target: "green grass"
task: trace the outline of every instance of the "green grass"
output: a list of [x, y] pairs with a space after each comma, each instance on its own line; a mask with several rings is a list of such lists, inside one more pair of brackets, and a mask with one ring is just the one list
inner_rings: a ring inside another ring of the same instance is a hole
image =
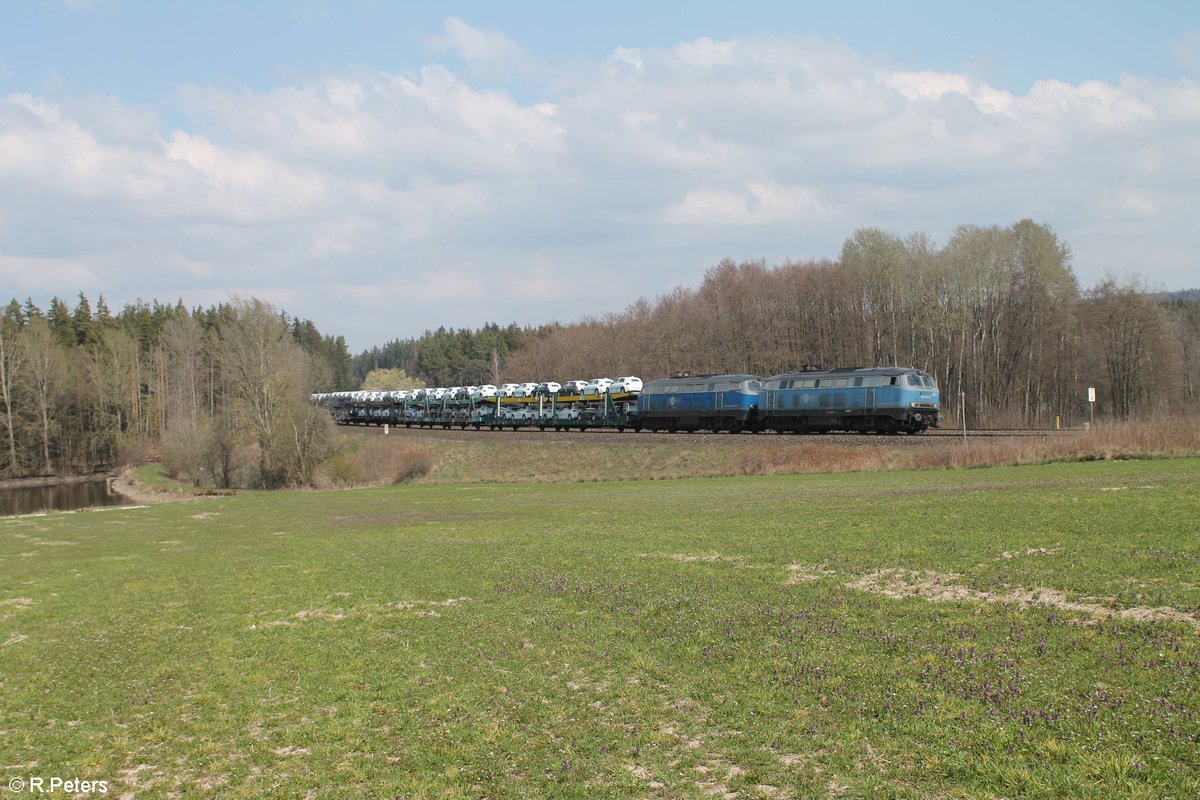
[[147, 464], [133, 470], [137, 481], [149, 487], [160, 490], [175, 491], [179, 490], [180, 486], [165, 475], [160, 465], [156, 464]]
[[[112, 797], [347, 797], [1035, 797], [1188, 798], [1200, 795], [1200, 461], [1183, 459], [954, 470], [581, 484], [410, 486], [327, 493], [254, 493], [165, 506], [0, 520], [0, 761], [10, 774], [108, 780]], [[884, 584], [921, 593], [921, 581], [962, 598], [890, 597], [870, 589]], [[1018, 601], [1018, 589], [1056, 590], [1029, 606]]]

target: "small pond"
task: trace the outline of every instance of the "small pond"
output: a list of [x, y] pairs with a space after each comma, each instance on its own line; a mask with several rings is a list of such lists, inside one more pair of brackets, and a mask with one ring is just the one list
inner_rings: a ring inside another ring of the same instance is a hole
[[9, 516], [59, 510], [72, 510], [94, 507], [123, 505], [130, 501], [110, 489], [108, 481], [102, 478], [97, 480], [63, 483], [47, 486], [27, 486], [7, 488], [0, 488], [0, 516]]

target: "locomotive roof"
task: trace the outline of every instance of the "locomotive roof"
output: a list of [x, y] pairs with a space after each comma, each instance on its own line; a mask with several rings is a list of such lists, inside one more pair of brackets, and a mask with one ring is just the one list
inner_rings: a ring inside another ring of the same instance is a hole
[[662, 378], [646, 382], [646, 385], [668, 383], [703, 382], [718, 381], [716, 380], [738, 382], [748, 380], [762, 381], [761, 377], [755, 375], [745, 374], [705, 374], [703, 375], [695, 375], [671, 377]]
[[831, 376], [885, 375], [890, 376], [915, 373], [926, 374], [923, 370], [910, 367], [860, 367], [806, 370], [784, 372], [767, 379], [772, 380], [796, 376], [812, 377]]

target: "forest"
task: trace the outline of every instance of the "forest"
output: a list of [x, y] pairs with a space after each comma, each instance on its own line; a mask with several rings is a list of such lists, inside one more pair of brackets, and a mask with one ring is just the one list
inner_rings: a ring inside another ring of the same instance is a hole
[[[139, 301], [112, 315], [101, 296], [94, 310], [83, 293], [73, 310], [56, 297], [44, 313], [31, 300], [10, 302], [0, 317], [0, 478], [87, 471], [133, 461], [154, 449], [215, 486], [275, 486], [305, 483], [321, 459], [337, 448], [328, 423], [306, 402], [310, 392], [357, 388], [400, 389], [399, 383], [439, 386], [638, 375], [646, 379], [682, 374], [745, 372], [766, 376], [810, 365], [828, 367], [895, 365], [921, 367], [934, 375], [942, 389], [943, 414], [976, 427], [1049, 427], [1194, 412], [1200, 363], [1200, 291], [1154, 292], [1135, 276], [1112, 276], [1081, 290], [1073, 270], [1070, 247], [1047, 226], [1024, 219], [1008, 227], [961, 226], [940, 248], [922, 233], [900, 236], [877, 229], [860, 229], [845, 241], [839, 259], [768, 264], [725, 260], [708, 269], [700, 283], [598, 318], [530, 327], [488, 324], [477, 330], [444, 327], [349, 356], [344, 339], [252, 298], [204, 309]], [[1086, 400], [1089, 386], [1098, 390], [1094, 407]]]
[[327, 390], [353, 383], [353, 362], [342, 337], [322, 334], [312, 321], [291, 317], [256, 299], [238, 300], [205, 309], [137, 301], [113, 315], [101, 295], [94, 310], [82, 292], [74, 310], [55, 297], [45, 312], [31, 301], [10, 301], [0, 318], [0, 477], [85, 473], [112, 465], [137, 462], [154, 449], [186, 455], [196, 472], [205, 471], [216, 485], [270, 486], [304, 482], [311, 467], [311, 444], [320, 440], [321, 419], [311, 420], [307, 400], [312, 391]]

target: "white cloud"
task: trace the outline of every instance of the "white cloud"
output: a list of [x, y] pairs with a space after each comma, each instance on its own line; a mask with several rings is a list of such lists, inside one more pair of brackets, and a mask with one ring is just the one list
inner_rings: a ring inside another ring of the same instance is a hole
[[1014, 96], [1007, 91], [995, 89], [966, 75], [932, 72], [878, 71], [875, 76], [884, 84], [893, 88], [910, 101], [939, 100], [950, 94], [957, 94], [967, 99], [979, 108], [981, 112], [995, 114], [1012, 114]]
[[713, 226], [749, 226], [785, 222], [792, 220], [807, 220], [827, 216], [827, 211], [816, 189], [802, 186], [786, 186], [770, 183], [750, 183], [735, 191], [692, 190], [679, 204], [666, 208], [662, 216], [665, 222], [675, 224]]
[[375, 73], [328, 79], [307, 86], [279, 88], [263, 95], [186, 85], [179, 92], [179, 104], [198, 124], [287, 159], [337, 171], [342, 174], [359, 172], [410, 180], [431, 173], [458, 173], [473, 176], [531, 168], [537, 160], [555, 156], [562, 148], [563, 127], [554, 120], [553, 104], [521, 105], [502, 92], [473, 89], [443, 67], [429, 65], [416, 78]]
[[287, 167], [259, 152], [235, 150], [215, 145], [205, 137], [175, 131], [166, 145], [166, 157], [170, 162], [191, 168], [181, 181], [191, 185], [193, 199], [202, 197], [204, 210], [211, 215], [244, 223], [261, 221], [299, 214], [312, 207], [321, 199], [325, 187], [323, 177], [306, 170]]
[[1186, 67], [1192, 70], [1200, 72], [1200, 29], [1193, 28], [1185, 31], [1173, 45], [1173, 52], [1177, 60]]
[[524, 269], [510, 281], [502, 281], [504, 294], [510, 299], [519, 302], [557, 303], [586, 295], [587, 285], [578, 274], [572, 274], [560, 266], [551, 264], [533, 264]]
[[96, 270], [82, 258], [71, 258], [63, 259], [7, 255], [0, 253], [0, 277], [11, 292], [24, 293], [40, 293], [45, 285], [58, 287], [71, 286], [78, 287], [75, 291], [92, 290], [102, 285]]
[[641, 72], [644, 66], [641, 51], [635, 48], [631, 48], [617, 47], [609, 59], [610, 72], [623, 66], [631, 69], [636, 72]]
[[[777, 259], [833, 256], [856, 227], [875, 225], [944, 237], [960, 223], [1006, 224], [1029, 215], [1051, 224], [1071, 243], [1084, 284], [1110, 267], [1162, 269], [1148, 277], [1173, 287], [1194, 283], [1190, 254], [1199, 250], [1200, 165], [1194, 132], [1200, 121], [1200, 88], [1194, 81], [1125, 76], [1120, 81], [1068, 83], [1049, 76], [1022, 94], [1000, 90], [969, 74], [894, 69], [841, 46], [810, 39], [761, 37], [721, 41], [701, 39], [667, 48], [618, 49], [600, 62], [570, 65], [542, 92], [513, 97], [435, 64], [401, 76], [359, 68], [262, 91], [184, 85], [174, 100], [185, 121], [167, 130], [154, 110], [109, 97], [0, 96], [0, 271], [6, 285], [37, 296], [101, 290], [116, 304], [142, 295], [204, 303], [233, 289], [264, 294], [331, 331], [352, 333], [355, 348], [445, 325], [459, 327], [491, 320], [533, 323], [619, 309], [637, 297], [668, 291], [675, 280], [695, 280], [720, 257]], [[481, 31], [452, 18], [443, 44], [472, 61], [530, 57], [500, 31]]]
[[736, 49], [737, 45], [734, 41], [716, 42], [709, 38], [703, 37], [694, 41], [682, 43], [675, 47], [670, 57], [684, 69], [710, 69], [720, 67], [729, 67], [735, 65]]
[[453, 51], [465, 61], [489, 64], [514, 63], [527, 58], [528, 53], [520, 44], [499, 30], [495, 29], [487, 30], [471, 26], [459, 17], [448, 17], [443, 22], [444, 35], [427, 39], [428, 45], [437, 52]]

